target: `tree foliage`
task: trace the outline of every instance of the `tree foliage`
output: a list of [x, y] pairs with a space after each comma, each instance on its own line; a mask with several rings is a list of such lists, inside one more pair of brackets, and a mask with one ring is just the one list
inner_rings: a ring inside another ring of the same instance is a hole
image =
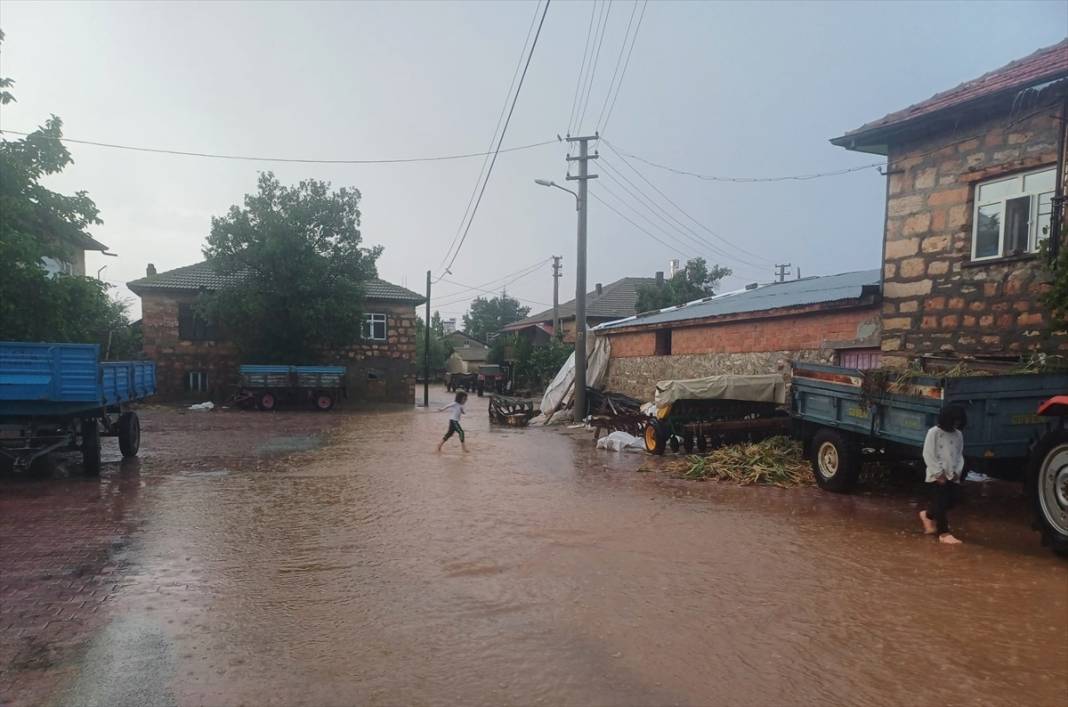
[[533, 345], [526, 337], [513, 335], [497, 337], [492, 344], [488, 361], [499, 364], [509, 360], [514, 364], [516, 387], [533, 391], [541, 391], [556, 374], [574, 350], [574, 346], [564, 343], [560, 337], [553, 337], [547, 344]]
[[[1050, 309], [1050, 328], [1055, 331], [1063, 331], [1068, 330], [1068, 223], [1062, 220], [1059, 230], [1060, 246], [1056, 257], [1050, 265], [1051, 283], [1050, 289], [1041, 296], [1043, 304]], [[1049, 262], [1048, 247], [1053, 238], [1049, 238], [1044, 244], [1042, 256], [1044, 262]]]
[[[0, 339], [101, 344], [103, 354], [111, 357], [136, 355], [140, 348], [129, 331], [125, 305], [110, 298], [107, 283], [81, 276], [53, 276], [44, 268], [43, 257], [69, 262], [74, 256], [74, 245], [89, 238], [88, 228], [101, 223], [97, 207], [83, 190], [71, 196], [53, 192], [41, 183], [46, 177], [60, 173], [73, 160], [62, 142], [62, 120], [53, 115], [43, 125], [23, 139], [0, 141]], [[14, 82], [8, 78], [0, 78], [0, 106], [16, 100], [9, 90]]]
[[709, 266], [704, 258], [698, 257], [687, 261], [686, 266], [669, 279], [662, 286], [646, 285], [639, 288], [636, 308], [638, 312], [645, 312], [683, 304], [695, 300], [714, 295], [721, 281], [733, 273], [729, 268], [718, 265]]
[[464, 330], [469, 336], [479, 340], [486, 341], [490, 335], [500, 331], [506, 325], [520, 320], [529, 315], [530, 307], [521, 305], [518, 300], [502, 292], [501, 295], [489, 298], [479, 297], [472, 301], [468, 313], [463, 316]]
[[331, 357], [330, 351], [360, 340], [363, 323], [362, 310], [367, 282], [376, 276], [375, 263], [382, 249], [363, 247], [360, 229], [359, 190], [342, 187], [334, 192], [326, 181], [306, 180], [293, 187], [283, 186], [272, 172], [260, 173], [257, 193], [246, 195], [243, 206], [234, 205], [225, 216], [214, 218], [203, 252], [219, 274], [234, 276], [236, 283], [206, 296], [202, 311], [221, 325], [246, 359], [269, 363], [293, 363], [312, 362]]
[[[443, 370], [449, 357], [454, 349], [446, 337], [440, 313], [435, 311], [431, 318], [430, 337], [430, 361], [429, 366], [431, 372]], [[416, 364], [420, 371], [424, 365], [426, 346], [425, 325], [423, 319], [417, 315], [416, 322]]]

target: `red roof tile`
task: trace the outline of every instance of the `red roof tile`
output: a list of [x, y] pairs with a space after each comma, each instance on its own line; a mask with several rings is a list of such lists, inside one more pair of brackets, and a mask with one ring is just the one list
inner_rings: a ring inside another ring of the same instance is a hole
[[1019, 59], [975, 79], [961, 84], [954, 88], [938, 93], [926, 100], [890, 114], [847, 133], [833, 142], [894, 126], [925, 116], [1003, 92], [1038, 84], [1044, 81], [1068, 75], [1068, 38], [1055, 45], [1041, 49], [1024, 58]]

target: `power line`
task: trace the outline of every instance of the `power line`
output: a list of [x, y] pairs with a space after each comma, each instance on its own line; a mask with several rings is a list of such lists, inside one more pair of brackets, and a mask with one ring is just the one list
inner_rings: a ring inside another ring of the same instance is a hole
[[605, 129], [612, 114], [621, 89], [624, 77], [629, 66], [630, 60], [645, 13], [649, 0], [645, 0], [636, 26], [622, 71], [620, 79], [607, 114], [601, 127], [602, 130]]
[[679, 250], [674, 246], [664, 241], [637, 223], [604, 200], [594, 192], [590, 191], [589, 195], [601, 203], [622, 218], [631, 224], [641, 232], [673, 251], [688, 259], [689, 255]]
[[[42, 134], [43, 137], [61, 142], [132, 151], [183, 156], [230, 160], [312, 164], [390, 164], [455, 160], [496, 154], [493, 152], [482, 152], [411, 158], [373, 159], [316, 159], [269, 157], [221, 154], [134, 146], [63, 137], [56, 137]], [[501, 149], [497, 152], [513, 152], [556, 143], [555, 139]], [[33, 133], [5, 129], [0, 130], [0, 134], [7, 133], [14, 135], [27, 136]]]
[[[767, 264], [771, 265], [772, 261], [758, 254], [744, 248], [725, 238], [691, 215], [673, 200], [627, 160], [615, 147], [611, 142], [604, 140], [609, 148], [636, 174], [658, 194], [687, 218], [696, 224], [718, 240], [735, 249]], [[619, 173], [613, 166], [609, 165], [613, 172]], [[634, 184], [627, 179], [627, 183]]]
[[517, 61], [516, 66], [496, 123], [495, 128], [488, 145], [487, 152], [483, 159], [479, 174], [474, 185], [463, 215], [458, 225], [455, 233], [439, 266], [442, 264], [460, 236], [463, 226], [469, 215], [477, 193], [479, 185], [483, 178], [493, 146], [498, 134], [508, 104], [508, 100], [511, 95], [523, 61], [537, 15], [537, 5], [532, 17], [524, 43]]
[[590, 16], [587, 33], [583, 56], [576, 82], [575, 92], [568, 122], [568, 132], [570, 135], [577, 110], [587, 62], [591, 37], [593, 33], [594, 19], [597, 8], [597, 0], [592, 0], [591, 6]]
[[692, 177], [706, 181], [741, 183], [754, 183], [792, 181], [803, 181], [826, 177], [842, 175], [885, 166], [886, 162], [880, 162], [836, 170], [805, 174], [767, 177], [738, 177], [718, 176], [702, 174], [672, 167], [655, 162], [629, 152], [624, 151], [620, 148], [616, 151], [621, 157], [625, 155], [653, 167], [676, 174]]
[[[612, 173], [604, 175], [615, 181], [633, 199], [646, 208], [658, 218], [664, 218], [669, 219], [665, 223], [681, 234], [695, 243], [702, 249], [707, 249], [721, 257], [755, 268], [762, 268], [761, 264], [731, 253], [712, 243], [677, 218], [645, 194], [632, 182], [615, 168], [606, 162], [602, 157], [602, 165], [609, 169]], [[626, 184], [618, 181], [617, 177], [622, 179]]]
[[593, 86], [600, 53], [604, 41], [604, 37], [607, 29], [608, 19], [612, 5], [612, 0], [606, 0], [600, 32], [595, 51], [588, 78], [587, 87], [583, 101], [583, 106], [575, 126], [576, 133], [581, 133], [581, 128], [588, 106]]
[[[634, 45], [648, 1], [642, 5], [642, 12], [630, 43], [630, 50], [626, 52], [626, 61], [623, 65], [622, 75], [620, 71], [621, 65], [627, 45], [627, 41], [630, 36], [631, 29], [638, 6], [638, 0], [634, 0], [632, 10], [620, 49], [612, 79], [596, 124], [598, 132], [603, 132], [604, 128], [607, 123], [606, 110], [610, 103], [614, 106], [615, 101], [612, 89], [616, 84], [615, 97], [619, 94]], [[617, 74], [620, 79], [616, 85]]]
[[513, 114], [543, 26], [551, 0], [546, 0], [545, 5], [518, 84], [514, 96], [501, 132], [496, 151], [495, 150], [477, 199], [461, 238], [457, 244], [448, 263], [442, 272], [448, 272], [459, 253], [468, 235], [472, 224], [483, 197], [497, 159], [502, 144]]
[[444, 282], [461, 286], [463, 289], [441, 294], [442, 298], [449, 299], [472, 290], [485, 292], [485, 288], [492, 289], [509, 285], [535, 272], [550, 260], [542, 259], [521, 269], [478, 285], [466, 285], [460, 282], [446, 278], [440, 278]]

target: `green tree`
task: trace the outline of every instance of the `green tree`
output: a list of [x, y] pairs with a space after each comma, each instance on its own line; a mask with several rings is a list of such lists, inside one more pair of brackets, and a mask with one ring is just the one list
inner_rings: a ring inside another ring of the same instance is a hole
[[672, 306], [677, 306], [695, 300], [714, 295], [721, 281], [733, 273], [729, 268], [718, 265], [709, 266], [704, 258], [698, 257], [687, 261], [686, 266], [661, 286], [646, 285], [639, 288], [636, 308], [638, 312], [645, 312]]
[[489, 335], [498, 332], [506, 325], [520, 320], [526, 317], [530, 311], [530, 307], [521, 305], [519, 301], [503, 292], [499, 295], [489, 298], [479, 297], [472, 301], [468, 313], [463, 316], [464, 330], [469, 336], [484, 341], [488, 339]]
[[1048, 238], [1044, 243], [1042, 257], [1044, 262], [1048, 263], [1051, 277], [1051, 288], [1041, 296], [1042, 303], [1050, 309], [1050, 328], [1054, 331], [1061, 331], [1068, 330], [1068, 222], [1062, 221], [1059, 230], [1059, 247], [1057, 257], [1051, 261], [1048, 250], [1052, 237]]
[[[447, 361], [454, 349], [446, 337], [442, 320], [439, 312], [435, 311], [431, 318], [430, 337], [430, 369], [432, 373], [444, 369]], [[416, 364], [420, 371], [424, 364], [424, 357], [426, 350], [425, 325], [423, 319], [417, 315], [416, 320]]]
[[306, 180], [293, 187], [283, 186], [272, 172], [260, 174], [257, 193], [246, 195], [243, 206], [233, 205], [225, 216], [214, 218], [203, 252], [218, 274], [233, 277], [234, 284], [204, 297], [203, 312], [223, 327], [246, 359], [269, 363], [302, 363], [331, 358], [331, 351], [359, 340], [363, 327], [363, 306], [366, 283], [376, 276], [376, 262], [382, 248], [363, 248], [360, 229], [359, 190], [344, 187], [332, 192], [329, 182]]
[[[73, 259], [75, 245], [90, 238], [88, 228], [101, 223], [96, 206], [83, 190], [69, 196], [50, 191], [41, 183], [45, 178], [59, 173], [73, 161], [62, 141], [62, 120], [53, 115], [41, 127], [22, 139], [0, 141], [0, 339], [12, 340], [98, 343], [107, 355], [109, 340], [129, 336], [125, 305], [109, 298], [107, 284], [83, 276], [53, 276], [44, 267], [43, 258], [68, 261]], [[16, 100], [9, 90], [13, 83], [10, 78], [0, 78], [0, 106]], [[122, 346], [111, 353], [135, 354]]]

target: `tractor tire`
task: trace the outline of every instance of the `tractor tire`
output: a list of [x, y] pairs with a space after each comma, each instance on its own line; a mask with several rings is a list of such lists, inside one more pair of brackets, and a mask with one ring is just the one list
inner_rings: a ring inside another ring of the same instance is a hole
[[331, 410], [335, 406], [335, 401], [332, 394], [325, 392], [317, 392], [313, 399], [313, 404], [316, 410], [324, 412]]
[[101, 466], [101, 442], [99, 425], [96, 419], [86, 418], [81, 421], [81, 432], [82, 442], [81, 449], [83, 465], [83, 473], [88, 476], [99, 476]]
[[695, 439], [693, 433], [686, 433], [683, 438], [683, 447], [686, 453], [690, 455], [693, 451], [695, 446]]
[[860, 449], [849, 437], [834, 430], [825, 428], [820, 430], [814, 435], [811, 445], [810, 459], [815, 479], [821, 489], [837, 493], [847, 493], [855, 486], [861, 470]]
[[1027, 478], [1028, 491], [1031, 498], [1036, 524], [1042, 533], [1043, 543], [1049, 545], [1057, 554], [1068, 555], [1068, 428], [1048, 432], [1031, 452]]
[[668, 435], [667, 428], [658, 420], [654, 419], [647, 422], [644, 432], [644, 439], [646, 452], [656, 455], [663, 455], [665, 450]]
[[140, 445], [141, 433], [139, 418], [135, 411], [121, 414], [118, 421], [118, 433], [120, 450], [124, 458], [134, 457], [138, 454]]
[[678, 453], [680, 446], [680, 442], [679, 437], [675, 435], [670, 435], [668, 443], [673, 453]]

